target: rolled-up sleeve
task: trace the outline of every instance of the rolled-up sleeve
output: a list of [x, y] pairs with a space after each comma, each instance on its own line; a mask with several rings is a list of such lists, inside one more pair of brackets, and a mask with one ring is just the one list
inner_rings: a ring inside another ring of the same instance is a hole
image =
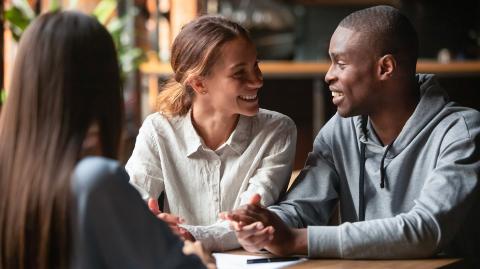
[[163, 174], [161, 166], [159, 143], [155, 138], [154, 134], [155, 130], [150, 118], [147, 118], [139, 131], [133, 152], [125, 167], [130, 177], [130, 182], [140, 193], [143, 199], [146, 200], [149, 198], [158, 198], [161, 192], [165, 189], [164, 185]]
[[249, 180], [247, 189], [241, 195], [240, 205], [247, 204], [252, 196], [257, 193], [261, 195], [262, 199], [261, 203], [265, 206], [273, 205], [278, 200], [281, 193], [285, 190], [291, 175], [295, 153], [296, 146], [297, 132], [294, 122], [287, 117], [280, 128], [271, 133], [271, 137], [267, 139], [271, 144], [270, 149], [265, 156], [262, 156], [262, 160], [259, 166], [253, 175]]

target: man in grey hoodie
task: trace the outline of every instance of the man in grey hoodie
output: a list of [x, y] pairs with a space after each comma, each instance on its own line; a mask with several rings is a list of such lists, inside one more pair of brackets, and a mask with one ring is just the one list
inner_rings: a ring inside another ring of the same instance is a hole
[[[278, 255], [307, 254], [311, 257], [327, 257], [359, 259], [390, 259], [427, 257], [440, 253], [473, 257], [480, 254], [478, 245], [480, 241], [479, 192], [480, 112], [448, 102], [448, 97], [432, 75], [416, 75], [418, 44], [417, 34], [408, 19], [393, 7], [377, 6], [352, 13], [341, 22], [331, 38], [329, 50], [331, 65], [325, 77], [331, 91], [338, 113], [329, 120], [317, 136], [304, 168], [287, 194], [277, 204], [266, 209], [259, 204], [259, 195], [254, 196], [250, 204], [222, 216], [229, 219], [240, 243], [246, 250], [255, 251], [264, 248]], [[341, 224], [337, 226], [326, 226], [338, 202]]]

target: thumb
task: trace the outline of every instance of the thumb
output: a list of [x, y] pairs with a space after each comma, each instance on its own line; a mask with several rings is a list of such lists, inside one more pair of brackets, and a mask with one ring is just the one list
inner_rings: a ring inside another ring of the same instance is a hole
[[250, 202], [249, 203], [253, 205], [260, 205], [261, 197], [257, 192], [256, 194], [255, 194], [250, 198]]
[[157, 199], [149, 198], [148, 202], [148, 206], [151, 212], [155, 215], [157, 215], [161, 213], [160, 209], [159, 208], [158, 201]]

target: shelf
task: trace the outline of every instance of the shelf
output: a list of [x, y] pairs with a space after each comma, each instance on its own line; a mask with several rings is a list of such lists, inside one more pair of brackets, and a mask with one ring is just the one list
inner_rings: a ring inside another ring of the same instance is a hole
[[[313, 79], [312, 90], [313, 109], [312, 118], [313, 133], [317, 132], [326, 120], [323, 113], [324, 109], [325, 101], [322, 93], [323, 89], [323, 79], [330, 66], [330, 61], [301, 62], [289, 61], [261, 61], [260, 65], [264, 78], [299, 79]], [[155, 105], [156, 97], [159, 91], [159, 84], [158, 77], [165, 79], [171, 75], [172, 71], [169, 63], [160, 63], [155, 57], [151, 57], [150, 60], [144, 63], [139, 67], [143, 77], [144, 90], [142, 95], [143, 103], [148, 104], [142, 107], [145, 111], [141, 114], [145, 116], [152, 112]], [[447, 63], [442, 63], [432, 60], [419, 60], [417, 67], [417, 73], [432, 73], [443, 77], [450, 76], [476, 76], [480, 77], [480, 60], [474, 61], [458, 61]]]
[[329, 0], [294, 0], [293, 2], [300, 4], [309, 5], [335, 6], [360, 6], [365, 5], [363, 6], [384, 5], [391, 5], [395, 6], [397, 4], [395, 0], [335, 0], [337, 1]]
[[[306, 62], [284, 61], [263, 61], [259, 63], [264, 77], [301, 78], [309, 78], [313, 77], [324, 76], [328, 70], [330, 62], [326, 61]], [[480, 61], [458, 61], [446, 63], [441, 63], [431, 60], [420, 60], [417, 65], [417, 73], [431, 73], [439, 75], [480, 75]], [[161, 63], [157, 60], [151, 59], [140, 66], [141, 73], [150, 75], [165, 76], [171, 75], [172, 71], [169, 63]]]

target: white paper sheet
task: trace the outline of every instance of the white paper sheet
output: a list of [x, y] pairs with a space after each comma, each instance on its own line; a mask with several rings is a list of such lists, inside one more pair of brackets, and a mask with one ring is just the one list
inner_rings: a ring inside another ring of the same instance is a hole
[[256, 264], [247, 264], [247, 259], [255, 259], [263, 257], [248, 255], [240, 255], [220, 253], [213, 253], [213, 255], [216, 259], [217, 267], [219, 269], [268, 269], [284, 268], [296, 264], [301, 263], [307, 260], [306, 258], [302, 258], [298, 260], [294, 261], [280, 262], [262, 263]]

